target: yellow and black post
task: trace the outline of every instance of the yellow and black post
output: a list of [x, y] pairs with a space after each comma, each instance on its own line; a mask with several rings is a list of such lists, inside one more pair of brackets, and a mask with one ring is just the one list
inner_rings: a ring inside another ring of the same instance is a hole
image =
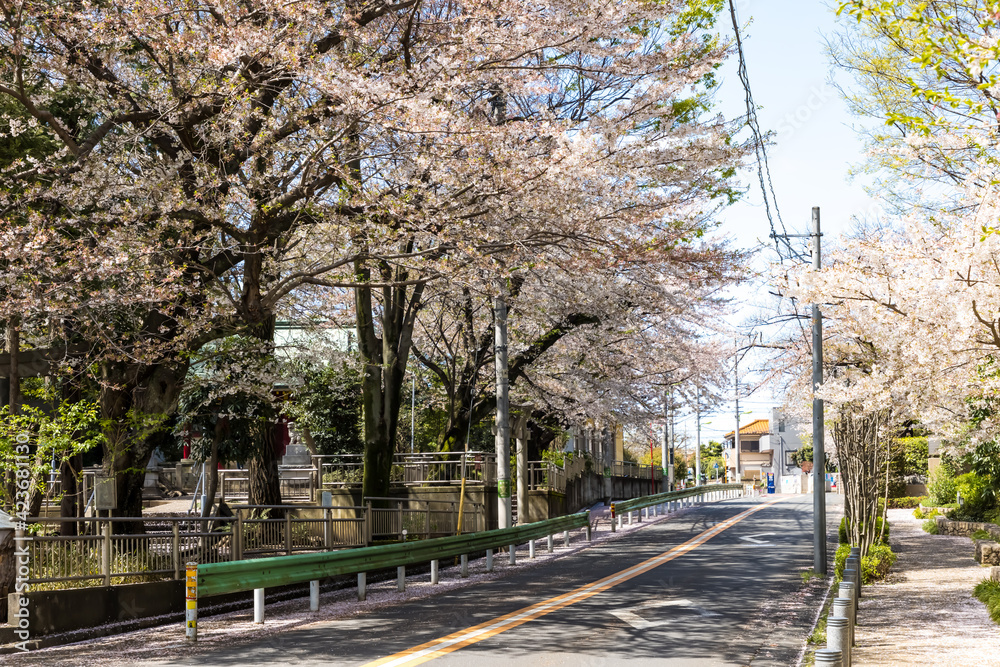
[[197, 641], [197, 563], [190, 562], [186, 564], [186, 636], [189, 641]]

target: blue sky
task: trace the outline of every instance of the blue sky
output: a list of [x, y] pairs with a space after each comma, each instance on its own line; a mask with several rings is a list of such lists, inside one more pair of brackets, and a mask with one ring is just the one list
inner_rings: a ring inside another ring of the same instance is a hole
[[[762, 131], [773, 131], [775, 144], [769, 149], [769, 163], [778, 203], [789, 234], [808, 232], [812, 206], [820, 206], [824, 240], [829, 242], [850, 227], [852, 216], [871, 210], [874, 202], [867, 196], [862, 182], [849, 180], [849, 168], [863, 160], [863, 142], [854, 129], [859, 122], [850, 115], [837, 89], [830, 84], [831, 77], [842, 83], [848, 82], [842, 73], [834, 72], [826, 48], [826, 37], [833, 37], [847, 18], [836, 18], [833, 8], [814, 0], [736, 0], [739, 23], [744, 27], [743, 42], [748, 72]], [[738, 247], [751, 248], [761, 244], [774, 248], [768, 237], [770, 231], [755, 171], [747, 171], [741, 176], [750, 189], [743, 201], [722, 213], [722, 230]], [[737, 61], [735, 57], [721, 69], [717, 109], [729, 119], [745, 113], [742, 85], [737, 75]], [[703, 417], [702, 440], [717, 439], [735, 427], [735, 408], [730, 402], [717, 413]], [[767, 302], [766, 288], [749, 285], [733, 294], [743, 307], [732, 319], [736, 325]], [[756, 418], [766, 418], [768, 408], [781, 398], [764, 389], [741, 401], [741, 410], [753, 411], [741, 417], [742, 425]], [[695, 421], [692, 414], [677, 427], [679, 436], [686, 429], [693, 438]], [[724, 35], [732, 37], [728, 11], [720, 24]], [[773, 251], [760, 256], [758, 264], [763, 265], [774, 258]]]

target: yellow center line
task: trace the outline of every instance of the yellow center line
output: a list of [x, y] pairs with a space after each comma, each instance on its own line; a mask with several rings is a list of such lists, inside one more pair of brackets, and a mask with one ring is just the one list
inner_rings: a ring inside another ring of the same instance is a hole
[[668, 551], [621, 571], [563, 594], [465, 629], [366, 664], [362, 667], [397, 667], [417, 665], [494, 636], [528, 622], [603, 592], [693, 550], [715, 536], [756, 512], [782, 500], [777, 498], [743, 512], [709, 529]]

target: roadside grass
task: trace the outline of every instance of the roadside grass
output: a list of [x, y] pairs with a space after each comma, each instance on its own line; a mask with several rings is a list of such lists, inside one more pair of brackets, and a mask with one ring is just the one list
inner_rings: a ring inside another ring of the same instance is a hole
[[989, 614], [994, 623], [1000, 624], [1000, 583], [991, 579], [984, 579], [974, 587], [973, 593], [975, 597], [985, 604]]

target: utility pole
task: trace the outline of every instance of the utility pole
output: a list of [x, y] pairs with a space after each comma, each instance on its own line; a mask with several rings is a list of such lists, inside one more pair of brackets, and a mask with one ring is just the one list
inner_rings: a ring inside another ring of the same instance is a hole
[[[814, 485], [814, 571], [821, 575], [827, 575], [827, 555], [826, 532], [824, 426], [824, 407], [822, 399], [815, 397], [823, 382], [823, 362], [822, 317], [818, 304], [812, 304], [812, 345], [813, 349], [812, 370], [812, 380], [814, 392], [813, 407], [813, 463]], [[820, 211], [819, 207], [812, 207], [812, 267], [818, 272], [821, 268], [821, 242]]]
[[701, 469], [700, 450], [701, 446], [700, 433], [700, 395], [701, 391], [698, 387], [696, 397], [696, 472], [696, 486], [701, 484]]
[[495, 445], [497, 461], [498, 517], [498, 527], [502, 529], [512, 527], [510, 464], [510, 434], [508, 378], [507, 329], [507, 307], [502, 289], [495, 300], [495, 355], [496, 377], [496, 404]]
[[415, 373], [411, 373], [411, 431], [410, 454], [414, 453], [415, 433]]
[[740, 482], [742, 479], [740, 468], [740, 418], [739, 395], [739, 376], [738, 371], [739, 351], [737, 348], [737, 353], [734, 359], [735, 393], [735, 406], [736, 410], [735, 417], [735, 421], [736, 425], [734, 433], [734, 482]]
[[673, 389], [671, 386], [669, 397], [667, 420], [665, 427], [665, 437], [667, 441], [667, 454], [668, 490], [672, 491], [675, 490], [674, 442], [673, 405]]
[[[824, 405], [821, 399], [815, 398], [815, 394], [823, 383], [823, 363], [822, 316], [818, 304], [813, 304], [811, 313], [812, 325], [812, 380], [814, 393], [812, 422], [813, 430], [814, 519], [814, 570], [817, 574], [826, 575], [828, 570], [827, 555], [826, 522], [825, 457], [824, 446]], [[792, 234], [780, 235], [772, 234], [772, 237], [793, 238], [809, 238], [812, 242], [812, 268], [817, 271], [821, 269], [821, 240], [820, 207], [812, 207], [812, 231], [808, 234]]]

